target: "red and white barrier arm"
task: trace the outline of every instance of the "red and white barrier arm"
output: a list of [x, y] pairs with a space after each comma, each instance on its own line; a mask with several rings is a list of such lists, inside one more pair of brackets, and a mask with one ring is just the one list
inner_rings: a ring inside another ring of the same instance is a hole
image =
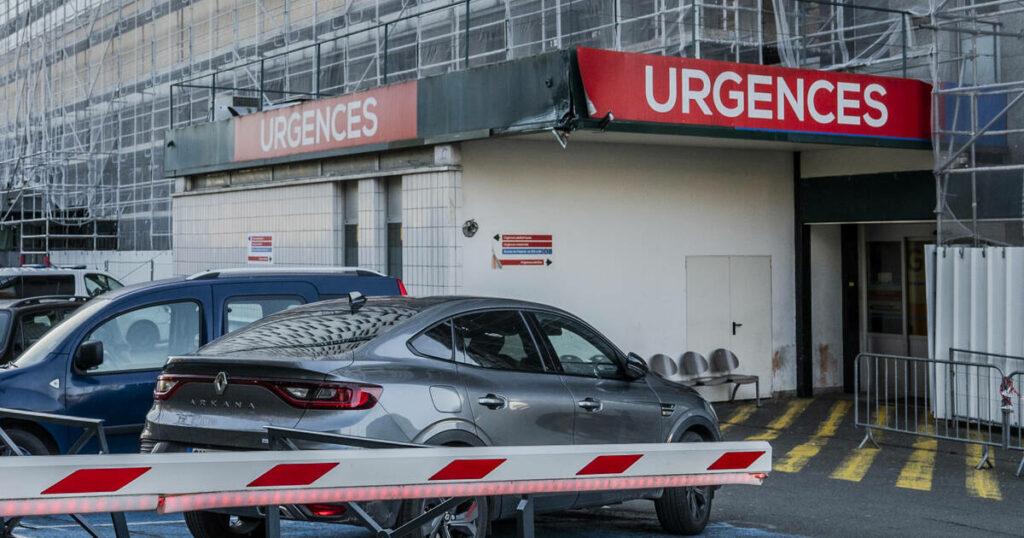
[[771, 469], [771, 446], [765, 442], [716, 442], [704, 443], [498, 447], [421, 448], [143, 454], [9, 457], [0, 459], [0, 516], [155, 510], [165, 513], [225, 507], [328, 503], [393, 499], [519, 494], [737, 484], [759, 485]]

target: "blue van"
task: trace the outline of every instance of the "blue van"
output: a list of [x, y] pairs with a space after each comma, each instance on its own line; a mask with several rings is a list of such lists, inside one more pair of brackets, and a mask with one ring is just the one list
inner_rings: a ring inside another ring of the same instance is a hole
[[[137, 452], [139, 436], [152, 401], [154, 383], [168, 356], [188, 354], [204, 344], [259, 319], [292, 306], [345, 296], [353, 290], [366, 295], [406, 295], [402, 281], [367, 270], [350, 268], [272, 269], [242, 269], [203, 272], [189, 276], [124, 287], [93, 298], [31, 346], [17, 360], [0, 367], [0, 407], [104, 419], [111, 452]], [[82, 431], [66, 426], [7, 421], [2, 424], [14, 442], [31, 454], [65, 453]]]

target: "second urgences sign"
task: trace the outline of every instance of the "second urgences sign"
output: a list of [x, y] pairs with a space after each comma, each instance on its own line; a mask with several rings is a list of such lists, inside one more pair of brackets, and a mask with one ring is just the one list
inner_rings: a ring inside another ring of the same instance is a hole
[[295, 106], [239, 117], [235, 124], [234, 162], [247, 161], [412, 139], [417, 138], [417, 83], [413, 81], [341, 96], [314, 101]]

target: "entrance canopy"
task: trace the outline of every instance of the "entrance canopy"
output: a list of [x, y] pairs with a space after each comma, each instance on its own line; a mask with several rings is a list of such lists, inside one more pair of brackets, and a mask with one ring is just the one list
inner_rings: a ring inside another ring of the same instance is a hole
[[921, 149], [930, 149], [930, 85], [914, 80], [579, 48], [327, 98], [204, 124], [171, 130], [166, 136], [165, 175], [187, 175], [414, 146], [554, 130], [558, 136], [580, 129], [753, 141]]

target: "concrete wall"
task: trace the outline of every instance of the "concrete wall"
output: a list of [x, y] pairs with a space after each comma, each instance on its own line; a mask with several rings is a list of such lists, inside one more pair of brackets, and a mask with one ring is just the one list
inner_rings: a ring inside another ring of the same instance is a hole
[[829, 388], [843, 385], [842, 278], [841, 229], [840, 225], [819, 225], [810, 227], [811, 254], [812, 338], [813, 384], [814, 388]]
[[208, 269], [246, 266], [247, 235], [256, 232], [274, 233], [274, 266], [325, 266], [340, 265], [343, 258], [343, 234], [335, 217], [343, 206], [341, 183], [315, 183], [269, 188], [227, 190], [211, 193], [179, 195], [174, 198], [174, 274], [188, 274]]
[[[646, 356], [661, 352], [676, 355], [687, 349], [685, 314], [685, 258], [689, 255], [769, 255], [772, 267], [772, 356], [773, 379], [767, 382], [774, 391], [795, 389], [793, 198], [791, 153], [783, 152], [570, 142], [564, 151], [553, 141], [508, 140], [466, 143], [462, 147], [463, 177], [463, 217], [476, 219], [481, 229], [473, 239], [463, 239], [463, 293], [507, 296], [536, 300], [561, 306], [588, 320], [627, 350]], [[553, 265], [544, 269], [491, 269], [491, 237], [497, 233], [550, 233], [554, 235]]]
[[930, 170], [934, 167], [933, 152], [926, 150], [914, 150], [882, 148], [854, 147], [821, 149], [801, 152], [801, 177], [808, 178], [907, 171]]

